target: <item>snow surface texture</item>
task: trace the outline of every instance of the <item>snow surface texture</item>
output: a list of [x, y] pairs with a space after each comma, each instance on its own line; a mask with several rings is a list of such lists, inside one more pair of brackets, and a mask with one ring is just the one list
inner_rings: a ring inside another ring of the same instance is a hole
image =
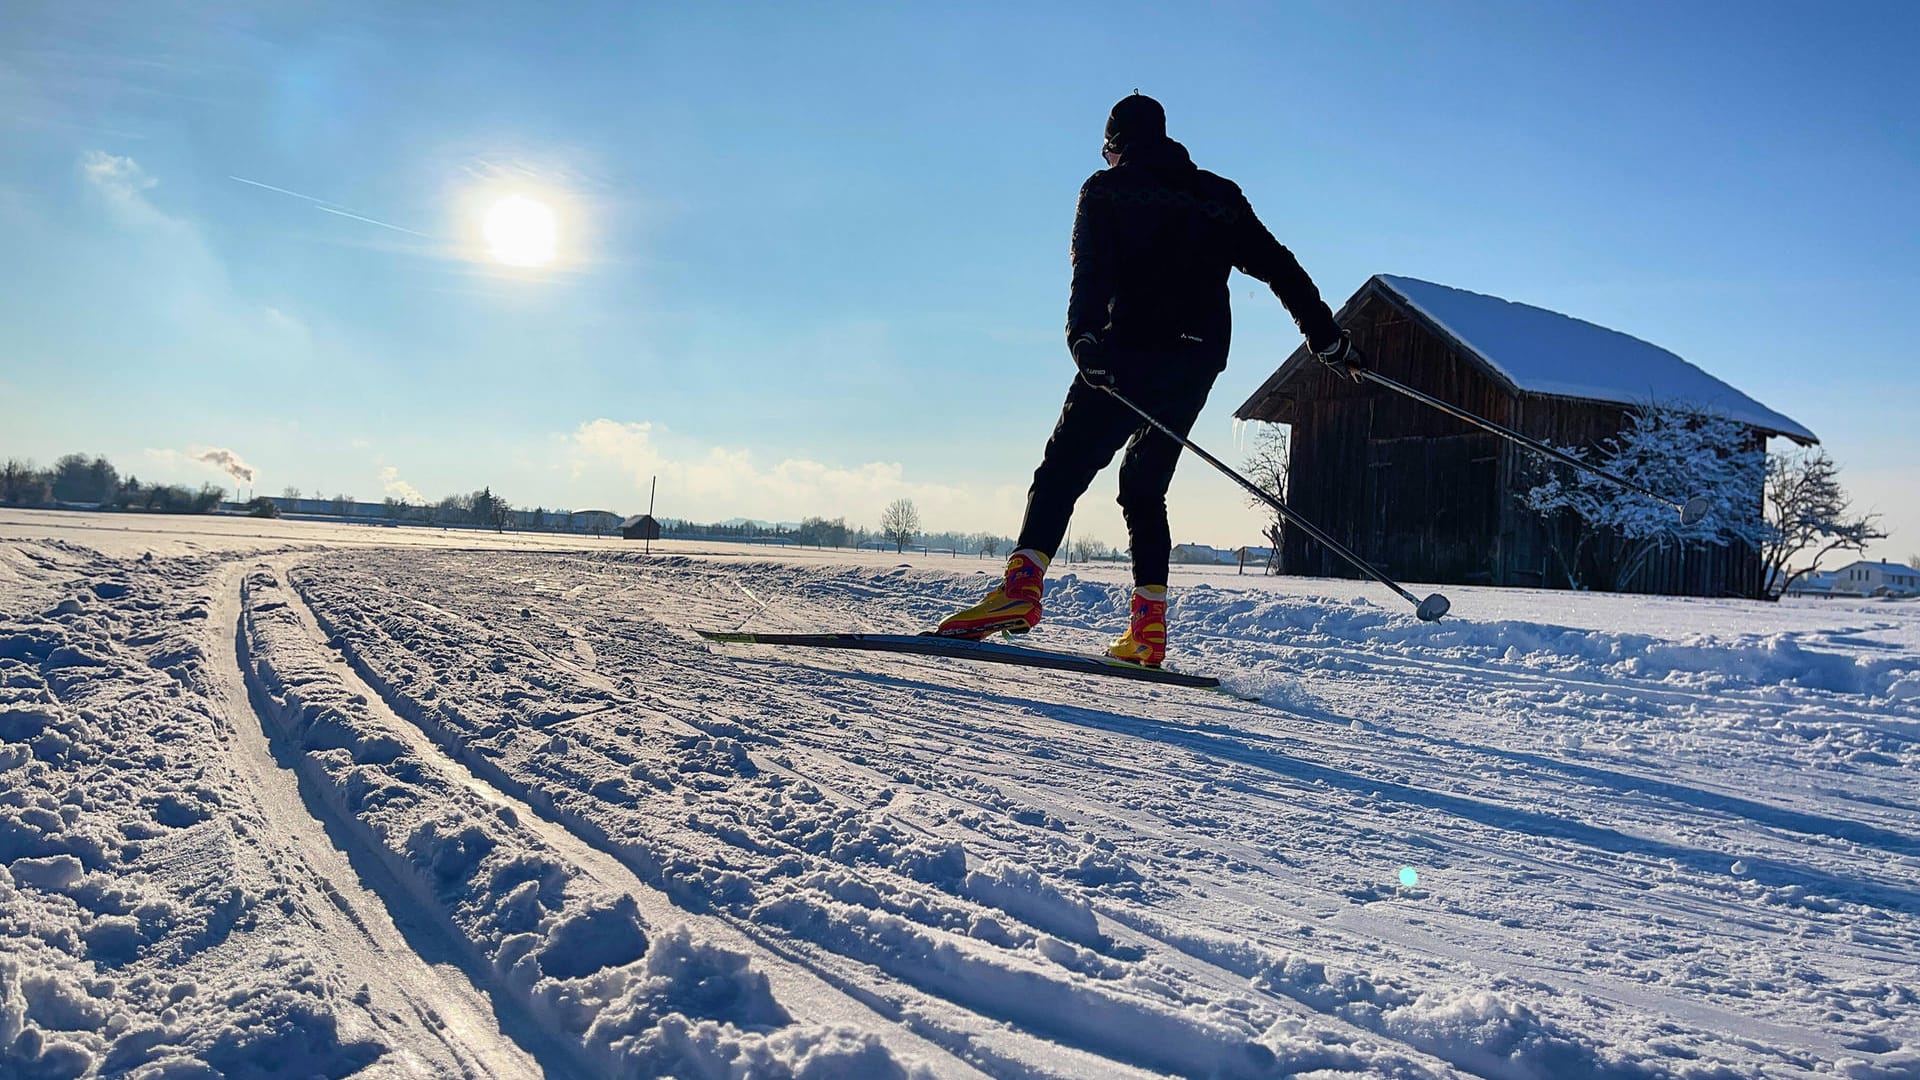
[[1629, 335], [1545, 309], [1410, 278], [1380, 274], [1379, 280], [1472, 350], [1522, 391], [1626, 404], [1656, 403], [1712, 411], [1753, 426], [1807, 442], [1816, 438], [1809, 430], [1665, 349]]
[[[236, 556], [237, 540], [155, 559], [37, 537], [0, 542], [0, 1075], [299, 1075], [1062, 1076], [1909, 1077], [1920, 1075], [1920, 810], [1920, 606], [1864, 601], [1774, 605], [1452, 589], [1457, 617], [1426, 626], [1366, 585], [1221, 576], [1177, 584], [1172, 612], [1176, 661], [1256, 698], [909, 657], [706, 646], [690, 627], [910, 631], [976, 596], [988, 578], [969, 561], [654, 555], [361, 547]], [[1108, 571], [1054, 575], [1041, 637], [1057, 648], [1092, 648], [1124, 618], [1125, 583]]]

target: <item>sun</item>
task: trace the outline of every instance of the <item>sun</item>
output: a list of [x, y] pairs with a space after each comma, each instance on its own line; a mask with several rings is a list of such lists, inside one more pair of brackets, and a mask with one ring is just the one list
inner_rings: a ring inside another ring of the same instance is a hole
[[546, 204], [516, 193], [496, 201], [486, 213], [483, 224], [483, 232], [490, 255], [500, 263], [522, 267], [539, 267], [551, 262], [556, 254], [558, 235], [554, 213]]

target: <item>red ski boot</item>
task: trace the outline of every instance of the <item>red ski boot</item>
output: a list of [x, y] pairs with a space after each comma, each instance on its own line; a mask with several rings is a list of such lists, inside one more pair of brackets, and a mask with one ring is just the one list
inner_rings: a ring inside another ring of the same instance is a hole
[[1112, 658], [1157, 668], [1165, 661], [1167, 640], [1167, 613], [1166, 586], [1136, 586], [1130, 605], [1130, 624], [1127, 632], [1112, 642], [1107, 651]]
[[1041, 601], [1048, 558], [1036, 550], [1022, 549], [1009, 557], [1003, 582], [977, 604], [945, 619], [934, 633], [939, 636], [982, 640], [998, 632], [1025, 633], [1038, 624], [1042, 615]]

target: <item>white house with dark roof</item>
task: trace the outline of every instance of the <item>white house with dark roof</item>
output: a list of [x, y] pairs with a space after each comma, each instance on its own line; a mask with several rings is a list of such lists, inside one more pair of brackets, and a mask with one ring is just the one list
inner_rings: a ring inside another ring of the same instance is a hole
[[[1234, 414], [1240, 419], [1289, 424], [1289, 501], [1294, 509], [1389, 574], [1424, 582], [1540, 586], [1567, 584], [1543, 523], [1518, 500], [1538, 475], [1533, 457], [1515, 444], [1382, 387], [1335, 377], [1303, 347], [1296, 349]], [[1810, 429], [1671, 351], [1628, 334], [1550, 310], [1414, 278], [1380, 274], [1367, 281], [1335, 314], [1378, 373], [1536, 439], [1562, 446], [1599, 446], [1623, 429], [1629, 411], [1647, 403], [1723, 415], [1743, 426], [1746, 442], [1734, 449], [1755, 449], [1777, 435], [1805, 445], [1819, 441]], [[1758, 554], [1745, 546], [1691, 545], [1662, 549], [1628, 586], [1638, 591], [1693, 595], [1757, 595], [1764, 577]], [[1285, 530], [1280, 562], [1286, 573], [1352, 576], [1356, 571], [1296, 529]], [[1611, 542], [1583, 549], [1583, 560], [1605, 558]]]
[[1861, 560], [1833, 571], [1832, 593], [1836, 595], [1877, 596], [1920, 596], [1920, 570], [1903, 564]]

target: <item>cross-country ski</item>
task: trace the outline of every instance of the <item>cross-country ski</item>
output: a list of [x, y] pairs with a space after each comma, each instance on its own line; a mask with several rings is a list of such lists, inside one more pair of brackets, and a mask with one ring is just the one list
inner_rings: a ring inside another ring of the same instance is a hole
[[1211, 688], [1221, 685], [1217, 678], [1146, 666], [1107, 657], [1063, 652], [996, 641], [976, 641], [924, 634], [898, 635], [856, 633], [805, 634], [757, 633], [699, 630], [699, 636], [718, 643], [885, 652], [944, 657], [1057, 671], [1066, 671], [1183, 686]]

